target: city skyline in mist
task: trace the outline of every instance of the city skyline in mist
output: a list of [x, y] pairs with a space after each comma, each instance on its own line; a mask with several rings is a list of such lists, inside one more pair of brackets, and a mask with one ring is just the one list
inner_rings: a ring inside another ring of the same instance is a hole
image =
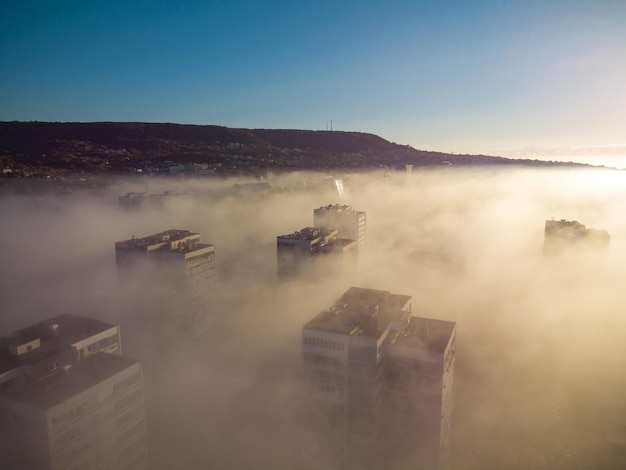
[[296, 3], [279, 1], [264, 5], [251, 2], [75, 2], [56, 4], [34, 0], [6, 5], [0, 23], [0, 49], [4, 72], [0, 78], [0, 120], [77, 121], [136, 121], [223, 125], [231, 127], [320, 129], [358, 131], [375, 133], [386, 139], [420, 149], [449, 152], [550, 158], [550, 152], [533, 152], [538, 147], [560, 149], [571, 146], [597, 149], [607, 146], [619, 147], [619, 155], [626, 155], [623, 124], [626, 119], [626, 29], [626, 4], [617, 1], [489, 2], [341, 2]]
[[[622, 172], [595, 170], [449, 168], [397, 173], [369, 172], [342, 176], [346, 195], [341, 199], [325, 173], [267, 175], [272, 190], [260, 195], [227, 190], [244, 179], [152, 180], [150, 191], [174, 190], [182, 195], [157, 206], [123, 211], [116, 198], [143, 185], [143, 180], [119, 180], [98, 191], [58, 195], [5, 195], [0, 201], [0, 238], [5, 249], [0, 281], [2, 303], [1, 334], [65, 312], [122, 324], [122, 347], [131, 358], [150, 357], [158, 370], [146, 371], [145, 385], [150, 459], [159, 468], [296, 468], [301, 365], [300, 346], [302, 325], [337, 300], [350, 285], [385, 290], [411, 296], [413, 315], [457, 322], [457, 348], [452, 425], [453, 462], [462, 462], [462, 469], [507, 468], [588, 468], [589, 462], [611, 461], [611, 448], [622, 438], [626, 412], [623, 405], [625, 324], [623, 312], [626, 248], [626, 227], [621, 216], [626, 198]], [[196, 344], [173, 332], [165, 343], [119, 315], [114, 242], [171, 228], [189, 229], [201, 234], [202, 240], [215, 245], [218, 296], [215, 321], [208, 341]], [[341, 202], [367, 213], [367, 248], [355, 276], [342, 279], [278, 283], [276, 279], [276, 235], [311, 224], [315, 207]], [[543, 263], [542, 253], [545, 219], [577, 220], [591, 228], [608, 230], [611, 240], [606, 266], [577, 262]]]

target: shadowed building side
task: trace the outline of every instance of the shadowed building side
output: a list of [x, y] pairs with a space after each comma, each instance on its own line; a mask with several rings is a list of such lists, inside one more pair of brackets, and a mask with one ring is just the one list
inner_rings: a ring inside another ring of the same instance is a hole
[[453, 323], [445, 321], [412, 316], [405, 328], [392, 337], [389, 346], [388, 369], [387, 378], [389, 389], [387, 415], [388, 420], [387, 449], [393, 449], [392, 453], [386, 456], [385, 461], [394, 462], [397, 468], [426, 469], [449, 469], [454, 368], [456, 353], [456, 331]]
[[176, 324], [185, 330], [198, 334], [202, 332], [212, 312], [215, 293], [215, 245], [200, 243], [200, 235], [186, 230], [169, 230], [158, 234], [115, 243], [117, 265], [122, 307], [124, 311], [139, 317], [147, 317], [153, 320], [158, 319]]
[[280, 280], [299, 278], [315, 279], [325, 275], [338, 275], [351, 272], [355, 269], [358, 252], [357, 241], [337, 238], [337, 230], [320, 228], [305, 227], [299, 231], [286, 235], [277, 236], [277, 275]]

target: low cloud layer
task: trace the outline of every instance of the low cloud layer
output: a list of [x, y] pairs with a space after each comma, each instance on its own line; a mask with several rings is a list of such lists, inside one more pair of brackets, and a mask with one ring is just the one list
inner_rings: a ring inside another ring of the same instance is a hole
[[[454, 468], [616, 468], [626, 440], [626, 407], [622, 398], [626, 385], [626, 329], [624, 284], [626, 280], [626, 174], [599, 170], [451, 169], [443, 171], [413, 171], [413, 175], [377, 173], [342, 175], [346, 195], [340, 199], [328, 175], [305, 173], [269, 178], [272, 191], [259, 193], [232, 189], [241, 180], [147, 181], [149, 193], [174, 190], [185, 194], [155, 206], [123, 211], [116, 198], [126, 192], [146, 189], [132, 181], [118, 183], [101, 192], [39, 197], [5, 196], [0, 202], [2, 256], [0, 333], [5, 334], [17, 328], [65, 312], [121, 322], [125, 352], [154, 365], [146, 366], [145, 386], [151, 464], [156, 468], [295, 468], [299, 467], [300, 327], [354, 284], [413, 296], [413, 315], [456, 321], [458, 338], [452, 449]], [[218, 306], [207, 337], [197, 342], [176, 333], [155, 339], [133, 328], [133, 320], [122, 315], [118, 299], [114, 242], [156, 233], [172, 228], [199, 231], [203, 242], [216, 244]], [[352, 277], [280, 284], [276, 280], [276, 237], [313, 224], [313, 208], [341, 202], [367, 212], [367, 250]], [[573, 220], [611, 233], [611, 247], [604, 262], [582, 257], [548, 261], [542, 259], [544, 221], [552, 218]]]

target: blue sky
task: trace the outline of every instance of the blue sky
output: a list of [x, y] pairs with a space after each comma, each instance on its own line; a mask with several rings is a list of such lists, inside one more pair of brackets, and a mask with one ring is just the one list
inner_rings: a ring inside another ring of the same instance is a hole
[[620, 0], [514, 1], [265, 1], [17, 1], [9, 0], [0, 9], [0, 120], [81, 121], [139, 121], [226, 125], [231, 127], [325, 129], [332, 119], [334, 129], [376, 133], [386, 139], [423, 149], [462, 152], [488, 152], [530, 146], [593, 146], [626, 144], [626, 2]]

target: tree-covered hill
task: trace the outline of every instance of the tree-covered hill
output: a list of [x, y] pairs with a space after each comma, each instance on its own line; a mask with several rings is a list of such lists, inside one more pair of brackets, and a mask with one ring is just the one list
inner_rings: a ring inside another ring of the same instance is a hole
[[0, 122], [0, 164], [6, 173], [21, 172], [43, 174], [75, 173], [112, 174], [126, 173], [146, 169], [150, 171], [167, 171], [168, 165], [207, 164], [217, 173], [261, 173], [265, 171], [280, 171], [318, 169], [335, 169], [402, 168], [409, 163], [416, 167], [439, 165], [492, 165], [521, 164], [546, 165], [546, 162], [508, 159], [481, 155], [462, 155], [420, 150], [390, 142], [376, 135], [358, 132], [256, 129], [241, 129], [210, 125], [186, 125], [167, 123], [135, 123], [111, 122], [77, 123], [29, 122]]

